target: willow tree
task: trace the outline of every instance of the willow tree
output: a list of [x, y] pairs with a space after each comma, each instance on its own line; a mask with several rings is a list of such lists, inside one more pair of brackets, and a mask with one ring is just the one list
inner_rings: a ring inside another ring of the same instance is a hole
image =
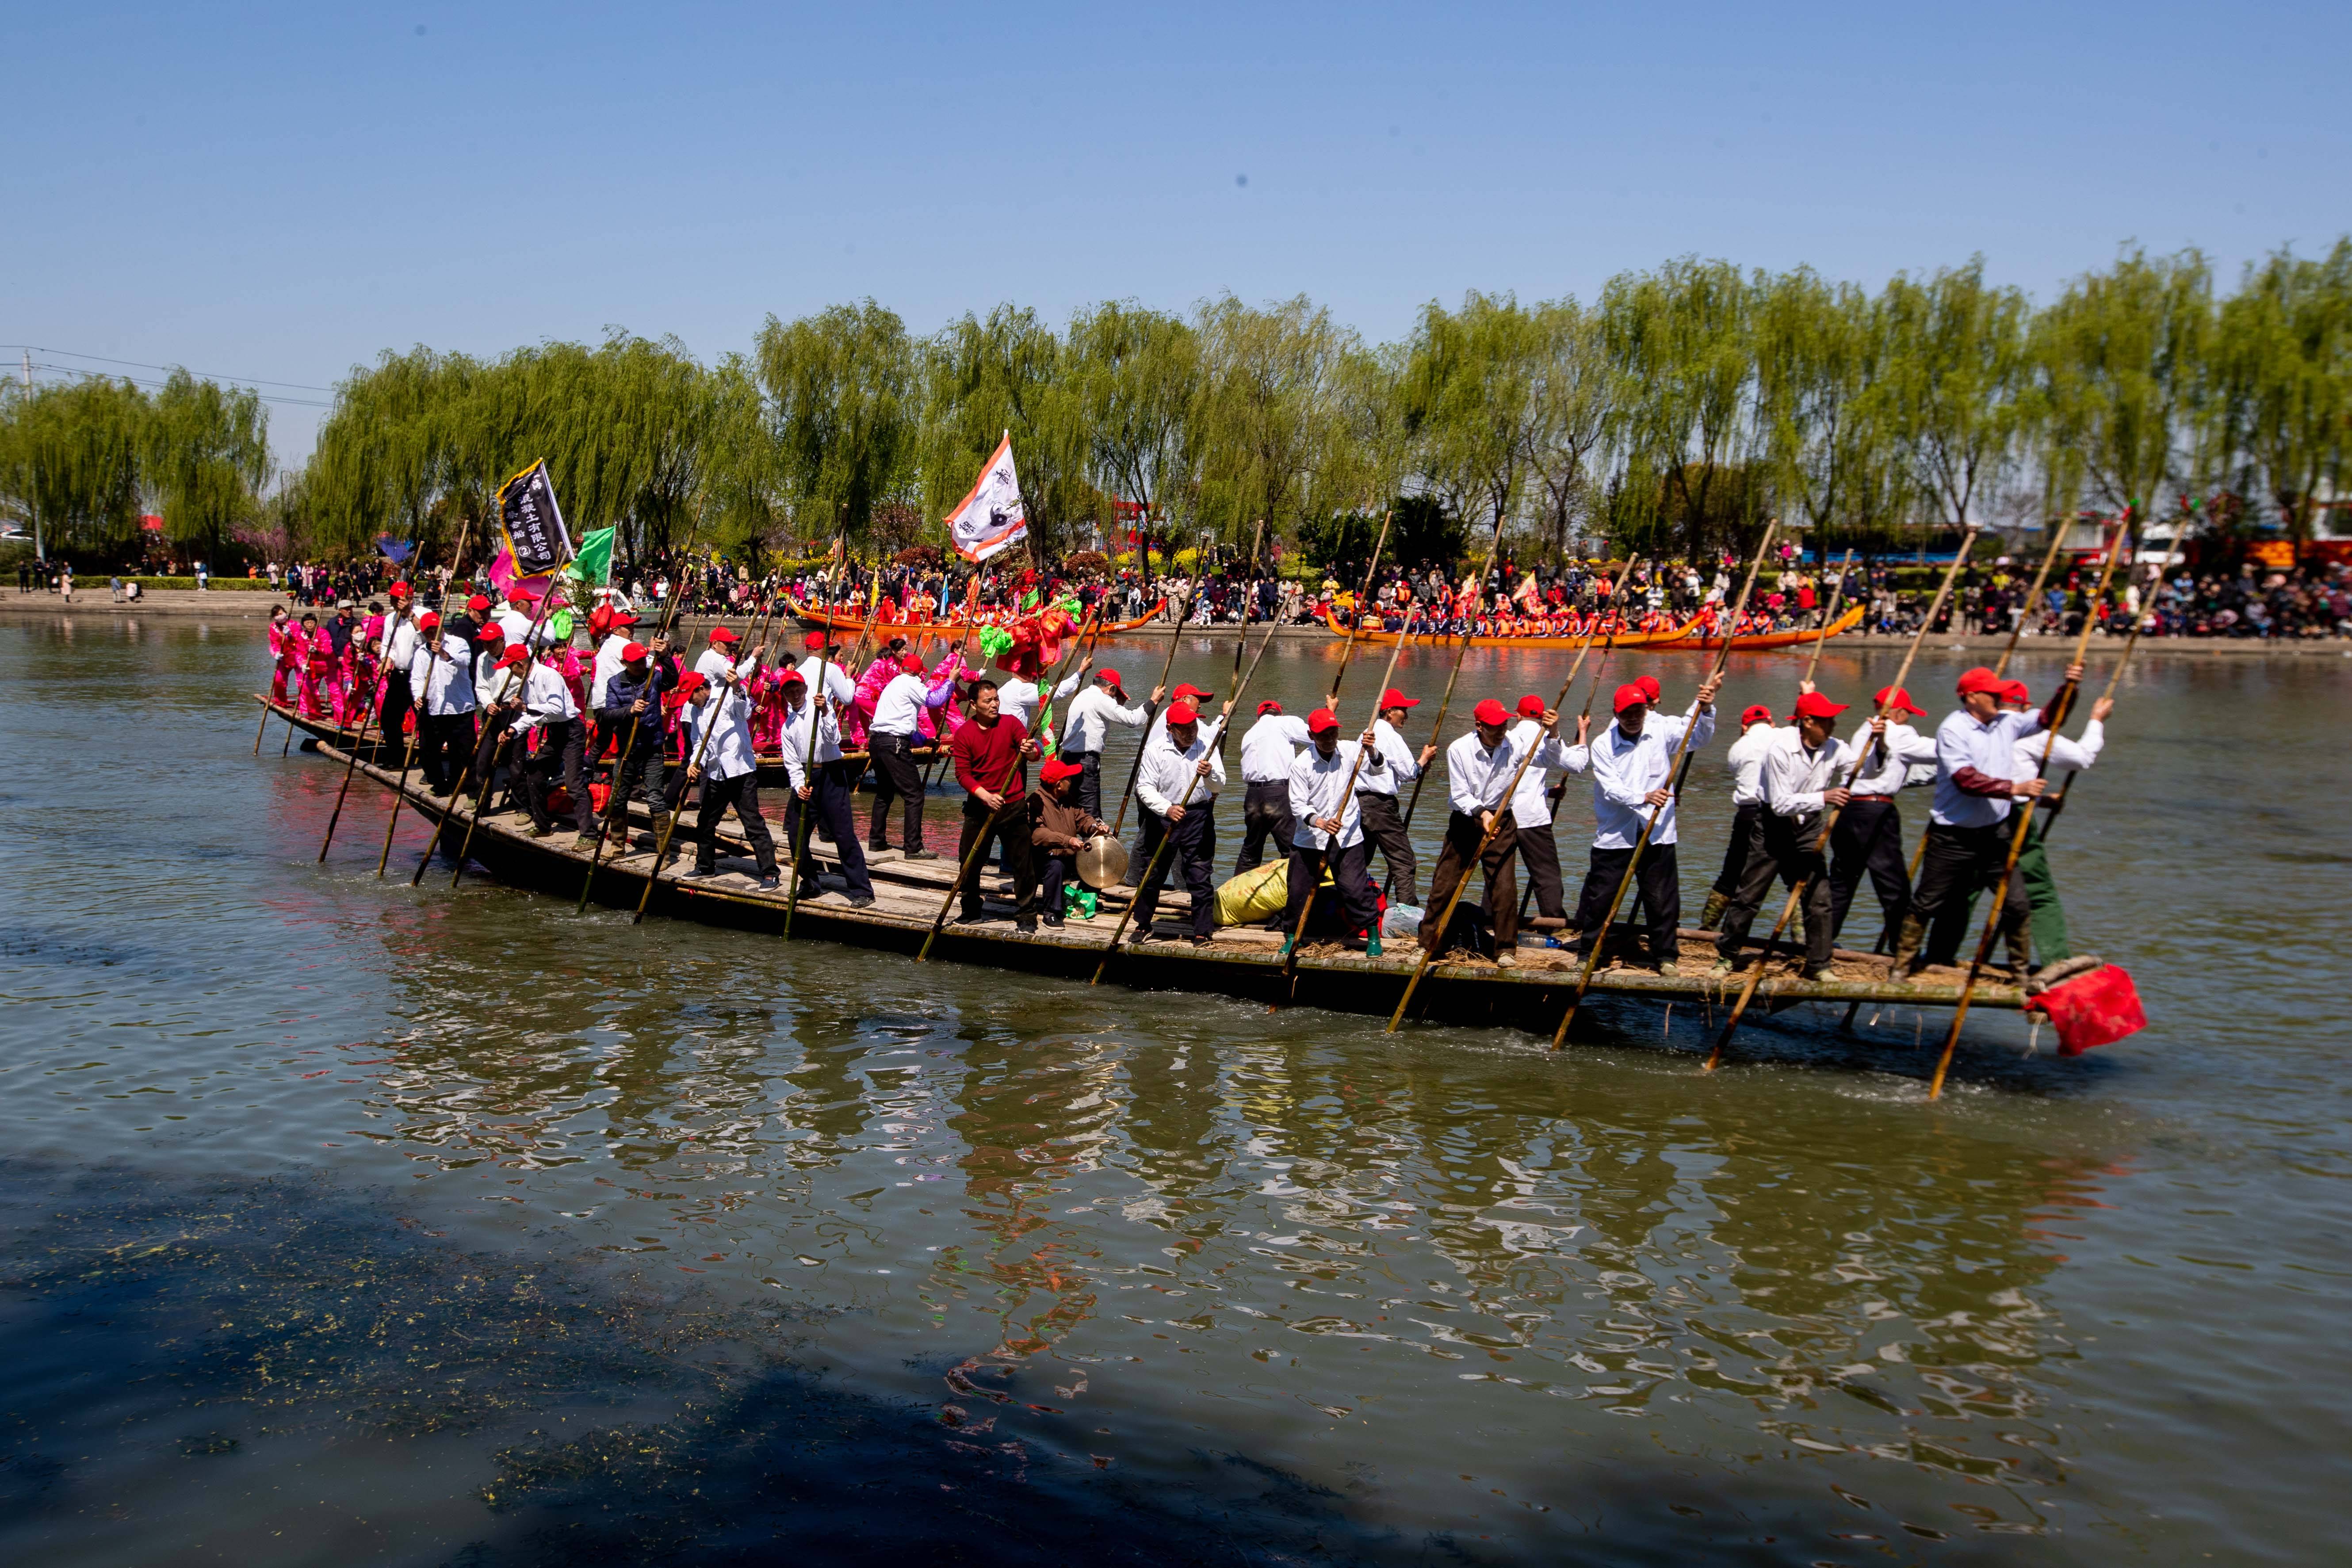
[[2137, 249], [2107, 271], [2080, 278], [2032, 322], [2032, 351], [2042, 423], [2043, 459], [2063, 499], [2079, 477], [2110, 510], [2155, 506], [2160, 489], [2183, 470], [2197, 424], [2214, 327], [2210, 267], [2194, 249], [2152, 260]]
[[215, 552], [255, 513], [259, 489], [270, 472], [267, 413], [257, 392], [197, 380], [184, 370], [174, 370], [150, 404], [141, 443], [142, 479], [163, 518], [164, 537], [191, 549]]
[[2325, 260], [2299, 258], [2284, 250], [2248, 270], [2242, 289], [2221, 306], [2209, 450], [2225, 463], [2255, 476], [2298, 545], [2310, 538], [2322, 493], [2341, 493], [2352, 473], [2352, 240], [2340, 239]]
[[1530, 471], [1532, 452], [1541, 416], [1538, 396], [1545, 349], [1543, 326], [1510, 295], [1484, 295], [1471, 290], [1456, 313], [1433, 302], [1423, 307], [1409, 343], [1401, 389], [1426, 486], [1454, 515], [1476, 523], [1475, 531], [1484, 537], [1500, 529], [1517, 510]]
[[1624, 467], [1618, 497], [1620, 542], [1659, 545], [1670, 513], [1682, 517], [1685, 551], [1735, 541], [1750, 519], [1716, 516], [1729, 472], [1745, 462], [1752, 347], [1748, 286], [1731, 263], [1685, 258], [1669, 263], [1654, 273], [1618, 277], [1606, 284], [1600, 304], [1602, 339], [1612, 369], [1611, 409], [1605, 437]]
[[25, 391], [11, 387], [0, 392], [0, 493], [18, 509], [34, 533], [37, 553], [45, 560], [51, 549], [95, 549], [120, 543], [136, 535], [141, 510], [140, 459], [150, 411], [146, 395], [131, 383], [94, 378]]
[[[373, 368], [357, 368], [337, 386], [334, 405], [321, 425], [307, 474], [312, 542], [324, 552], [364, 552], [380, 534], [421, 540], [459, 467], [457, 447], [466, 433], [451, 412], [479, 367], [463, 355], [444, 355], [420, 344], [404, 355], [385, 350]], [[442, 535], [432, 542], [446, 550], [454, 541]]]
[[1601, 447], [1610, 406], [1610, 378], [1600, 319], [1570, 299], [1535, 307], [1538, 347], [1528, 439], [1528, 460], [1533, 512], [1555, 565], [1564, 557], [1572, 529], [1588, 516], [1595, 487], [1594, 458]]
[[1115, 300], [1080, 310], [1073, 319], [1065, 342], [1068, 374], [1075, 382], [1090, 439], [1096, 487], [1117, 499], [1139, 505], [1147, 519], [1160, 516], [1192, 490], [1200, 447], [1200, 405], [1204, 376], [1200, 335], [1180, 317]]
[[877, 507], [902, 497], [914, 475], [920, 429], [920, 389], [917, 352], [900, 317], [868, 299], [860, 305], [839, 305], [787, 324], [770, 315], [754, 347], [758, 382], [766, 397], [779, 476], [808, 537], [844, 531], [862, 537], [871, 530]]
[[2031, 365], [2027, 344], [2029, 309], [2021, 291], [1990, 286], [1984, 279], [1981, 257], [1963, 268], [1940, 270], [1922, 284], [1897, 274], [1883, 295], [1890, 348], [1879, 384], [1885, 394], [1892, 427], [1911, 457], [1920, 486], [1955, 528], [1969, 526], [1979, 497], [1989, 494], [2013, 463], [2025, 421]]
[[963, 498], [1005, 433], [1012, 437], [1034, 556], [1048, 559], [1062, 552], [1073, 524], [1098, 518], [1098, 497], [1087, 477], [1092, 452], [1079, 389], [1065, 375], [1062, 341], [1032, 309], [999, 305], [984, 320], [969, 313], [929, 340], [925, 348], [925, 409], [920, 444], [922, 492], [928, 515], [940, 519]]
[[1229, 295], [1202, 306], [1196, 322], [1202, 347], [1204, 379], [1200, 408], [1202, 454], [1198, 491], [1201, 521], [1242, 546], [1259, 519], [1276, 530], [1295, 531], [1298, 521], [1366, 503], [1368, 495], [1345, 489], [1360, 479], [1340, 458], [1348, 429], [1340, 384], [1358, 339], [1303, 295], [1258, 310]]

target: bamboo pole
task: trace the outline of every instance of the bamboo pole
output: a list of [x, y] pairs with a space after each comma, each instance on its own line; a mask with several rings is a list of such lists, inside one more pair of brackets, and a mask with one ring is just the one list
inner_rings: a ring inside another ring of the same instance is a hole
[[[1438, 744], [1466, 652], [1475, 634], [1476, 611], [1485, 595], [1486, 577], [1498, 552], [1500, 537], [1506, 519], [1498, 518], [1484, 561], [1475, 578], [1475, 596], [1450, 670], [1448, 679], [1433, 721], [1429, 745]], [[1401, 819], [1402, 826], [1409, 829], [1429, 773], [1424, 767], [1416, 778], [1414, 787]], [[1622, 570], [1616, 584], [1622, 585], [1625, 572]], [[1612, 608], [1616, 592], [1612, 586]], [[1626, 571], [1632, 563], [1630, 555]]]
[[[2016, 819], [2006, 858], [2002, 879], [1990, 903], [1976, 952], [1972, 957], [1931, 1082], [1928, 1096], [1930, 1102], [1939, 1099], [1977, 984], [1999, 933], [2008, 889], [2040, 800], [2037, 793], [2012, 812]], [[2130, 531], [2127, 525], [2118, 527], [2096, 588], [2091, 596], [2066, 678], [2045, 713], [2045, 739], [2036, 773], [2037, 781], [2044, 775], [2058, 731], [2068, 716], [2091, 637], [2099, 626], [2095, 609], [2105, 595]]]
[[2023, 633], [2027, 617], [2032, 611], [2063, 543], [2067, 525], [2062, 521], [2053, 527], [2052, 542], [2026, 595], [2015, 625], [1999, 659], [1993, 667], [1995, 675], [2003, 675]]
[[[1624, 871], [1591, 940], [1585, 962], [1551, 1043], [1551, 1049], [1561, 1049], [1568, 1030], [1576, 1016], [1613, 926], [1615, 912], [1622, 903], [1664, 806], [1654, 806], [1634, 845]], [[1738, 625], [1780, 521], [1776, 517], [1769, 521], [1725, 625], [1725, 635], [1709, 676], [1701, 683], [1703, 690], [1719, 685], [1736, 639]], [[1690, 742], [1696, 721], [1685, 724], [1669, 769], [1672, 789], [1677, 796], [1686, 777], [1692, 752]]]
[[[1133, 799], [1144, 747], [1149, 742], [1157, 710], [1148, 710], [1143, 726], [1144, 733], [1140, 740], [1111, 830], [1112, 837], [1118, 837], [1122, 832], [1129, 802]], [[1169, 608], [1171, 627], [1170, 642], [1160, 678], [1154, 687], [1164, 689], [1180, 645], [1190, 600], [1181, 608], [1175, 604], [1174, 595], [1163, 591], [1163, 601]], [[1205, 531], [1202, 536], [1203, 550], [1207, 536]]]
[[1342, 658], [1325, 705], [1328, 707], [1335, 705], [1338, 693], [1352, 658], [1352, 654], [1370, 610], [1369, 603], [1372, 583], [1377, 574], [1377, 565], [1383, 553], [1393, 515], [1391, 509], [1387, 511], [1362, 583], [1355, 598], [1355, 616], [1350, 624], [1349, 637], [1343, 646]]
[[[1792, 889], [1712, 1047], [1706, 1063], [1706, 1071], [1715, 1070], [1727, 1044], [1754, 996], [1770, 960], [1772, 949], [1814, 880], [1811, 876]], [[1972, 526], [1966, 533], [1958, 551], [1909, 647], [1889, 690], [1889, 700], [1880, 705], [1878, 718], [1892, 718], [1892, 691], [1901, 689], [1930, 627], [1948, 599], [1979, 532]], [[1826, 809], [1814, 845], [1814, 855], [1826, 856], [1831, 835], [1843, 807]], [[1857, 734], [1843, 787], [1851, 788], [1871, 748], [1871, 742]]]
[[1255, 572], [1259, 562], [1265, 529], [1265, 520], [1260, 519], [1255, 530], [1247, 578], [1242, 588], [1241, 616], [1237, 627], [1235, 656], [1229, 678], [1229, 685], [1238, 682], [1247, 641], [1246, 629]]
[[[2048, 806], [2040, 814], [2042, 819], [2042, 842], [2046, 845], [2055, 822], [2079, 782], [2081, 770], [2069, 770], [2057, 791], [2051, 796]], [[2138, 640], [2141, 629], [2137, 618], [2110, 679], [2101, 696], [2100, 702], [2112, 702], [2123, 674]]]
[[[915, 961], [924, 962], [965, 883], [974, 873], [976, 864], [993, 838], [995, 827], [1014, 805], [1025, 810], [1025, 793], [1020, 801], [1000, 800], [999, 805], [989, 810], [990, 826], [976, 838], [950, 884]], [[1054, 690], [1098, 622], [1098, 614], [1090, 611], [1086, 627], [1064, 655], [1042, 689], [1038, 716], [1049, 721]], [[1032, 740], [1039, 742], [1041, 766], [1045, 756], [1041, 738], [1047, 725], [1041, 722], [1034, 731], [1026, 731], [994, 791], [1003, 796], [1024, 764], [1023, 750]]]
[[[1460, 877], [1441, 914], [1437, 927], [1439, 952], [1443, 952], [1445, 932], [1475, 871], [1478, 870], [1530, 761], [1546, 738], [1539, 734], [1522, 756], [1507, 787], [1492, 809], [1493, 821], [1484, 827], [1476, 852], [1462, 866]], [[1438, 954], [1423, 942], [1415, 969], [1384, 1032], [1396, 1033], [1423, 977]], [[1553, 706], [1555, 711], [1565, 703], [1593, 643], [1593, 635], [1586, 635]], [[1600, 673], [1614, 646], [1612, 627], [1605, 634], [1607, 646], [1601, 666], [1597, 666], [1591, 689], [1597, 691]], [[1612, 588], [1612, 599], [1639, 557], [1630, 554]], [[1589, 716], [1591, 696], [1589, 692], [1585, 712]]]
[[1851, 565], [1853, 552], [1849, 548], [1842, 562], [1838, 581], [1824, 614], [1820, 633], [1815, 638], [1803, 679], [1809, 684], [1813, 681], [1832, 625], [1835, 622], [1843, 594], [1845, 579]]
[[[1089, 984], [1099, 984], [1112, 956], [1116, 953], [1136, 908], [1136, 900], [1131, 899], [1105, 946]], [[1235, 688], [1232, 707], [1238, 710], [1243, 694], [1253, 681], [1258, 668], [1280, 626], [1278, 620], [1270, 624], [1240, 683]], [[1170, 847], [1170, 841], [1164, 835], [1143, 875], [1134, 885], [1139, 894], [1149, 880]], [[1230, 729], [1230, 710], [1214, 721], [1218, 726], [1217, 744], [1221, 754], [1224, 739]], [[1188, 784], [1185, 797], [1176, 804], [1189, 810], [1199, 783], [1198, 774]]]

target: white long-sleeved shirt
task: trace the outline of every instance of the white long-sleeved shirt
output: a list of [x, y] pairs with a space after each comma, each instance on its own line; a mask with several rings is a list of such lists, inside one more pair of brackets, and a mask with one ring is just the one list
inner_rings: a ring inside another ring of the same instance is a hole
[[1294, 757], [1287, 776], [1289, 809], [1295, 820], [1293, 844], [1318, 849], [1329, 846], [1329, 835], [1312, 825], [1315, 817], [1335, 817], [1340, 822], [1339, 847], [1347, 847], [1362, 842], [1360, 808], [1349, 781], [1356, 763], [1359, 742], [1342, 739], [1328, 759], [1313, 744]]
[[1402, 733], [1383, 718], [1374, 722], [1372, 749], [1380, 756], [1377, 763], [1368, 757], [1356, 784], [1357, 792], [1397, 795], [1402, 785], [1412, 784], [1420, 774], [1416, 753]]
[[[1259, 718], [1244, 734], [1241, 750], [1242, 776], [1246, 784], [1288, 781], [1298, 746], [1309, 744], [1312, 739], [1303, 718], [1271, 712]], [[1367, 762], [1365, 772], [1371, 771]]]
[[1776, 816], [1795, 818], [1816, 815], [1823, 809], [1823, 792], [1843, 784], [1854, 761], [1850, 742], [1832, 735], [1817, 750], [1806, 747], [1801, 729], [1794, 725], [1777, 731], [1761, 765], [1761, 780], [1766, 807]]
[[412, 615], [404, 614], [387, 618], [380, 641], [378, 652], [382, 668], [406, 673], [421, 643]]
[[473, 679], [478, 700], [484, 708], [493, 707], [521, 693], [525, 676], [520, 667], [499, 667], [504, 649], [496, 652], [485, 651], [478, 656], [474, 665]]
[[[797, 668], [810, 693], [830, 697], [836, 706], [845, 706], [854, 701], [856, 694], [856, 684], [838, 660], [824, 660], [815, 655], [809, 655]], [[825, 672], [822, 693], [819, 689], [818, 677], [821, 665]]]
[[[739, 689], [706, 688], [695, 701], [689, 702], [681, 711], [688, 731], [687, 755], [690, 763], [698, 754], [703, 776], [722, 782], [753, 772], [756, 766], [749, 720], [751, 711], [749, 700]], [[706, 745], [702, 738], [702, 725], [712, 725], [712, 734]]]
[[601, 711], [605, 706], [606, 689], [611, 678], [624, 668], [622, 650], [634, 639], [622, 633], [615, 632], [607, 636], [595, 652], [591, 675], [589, 708]]
[[1865, 731], [1855, 738], [1865, 748], [1862, 772], [1850, 786], [1856, 795], [1895, 795], [1906, 785], [1915, 768], [1925, 763], [1932, 770], [1937, 748], [1934, 737], [1922, 735], [1911, 725], [1890, 721], [1885, 731], [1884, 749], [1871, 743]]
[[1726, 761], [1734, 779], [1732, 800], [1735, 806], [1760, 804], [1764, 799], [1761, 773], [1764, 756], [1783, 731], [1766, 720], [1747, 728], [1727, 751]]
[[1536, 720], [1520, 721], [1511, 725], [1511, 743], [1516, 747], [1537, 746], [1534, 755], [1529, 759], [1512, 800], [1514, 823], [1520, 830], [1549, 829], [1553, 815], [1546, 795], [1549, 770], [1557, 767], [1572, 773], [1584, 772], [1589, 764], [1589, 748], [1575, 746], [1555, 734], [1544, 734]]
[[[2010, 776], [2020, 779], [2053, 775], [2062, 771], [2082, 771], [2094, 765], [2105, 746], [2104, 722], [2095, 719], [2089, 721], [2079, 742], [2059, 735], [2037, 735], [2030, 739], [2021, 738], [2014, 746], [2014, 760]], [[2049, 742], [2048, 767], [2042, 767], [2045, 739]]]
[[869, 727], [873, 733], [910, 737], [917, 731], [919, 716], [929, 702], [930, 684], [928, 677], [903, 672], [892, 677], [877, 696], [874, 719]]
[[707, 647], [697, 658], [693, 670], [702, 675], [710, 686], [717, 687], [749, 679], [758, 671], [759, 660], [748, 652], [739, 658], [731, 658], [716, 647]]
[[544, 646], [554, 638], [549, 617], [540, 618], [535, 633], [533, 627], [534, 617], [509, 605], [500, 607], [492, 613], [492, 617], [502, 628], [509, 647]]
[[1103, 749], [1108, 724], [1115, 723], [1132, 728], [1145, 724], [1149, 712], [1146, 705], [1121, 706], [1105, 687], [1093, 684], [1072, 700], [1066, 714], [1062, 750], [1069, 753], [1098, 752]]
[[[1484, 746], [1475, 728], [1450, 744], [1445, 752], [1449, 801], [1453, 809], [1473, 817], [1505, 804], [1502, 797], [1510, 789], [1522, 755], [1536, 738], [1537, 726], [1528, 722], [1510, 725], [1491, 752]], [[1528, 765], [1529, 773], [1541, 766], [1559, 766], [1579, 772], [1583, 764], [1582, 749], [1568, 746], [1556, 736], [1549, 736]], [[1549, 822], [1549, 813], [1541, 804], [1539, 784], [1532, 822], [1538, 825]], [[1520, 797], [1515, 795], [1509, 804], [1517, 808]]]
[[430, 716], [446, 716], [470, 711], [477, 706], [470, 668], [470, 650], [464, 639], [445, 632], [439, 637], [440, 658], [421, 641], [407, 670], [414, 700]]
[[811, 756], [811, 721], [816, 704], [805, 697], [797, 709], [788, 709], [781, 733], [783, 762], [793, 789], [808, 786], [806, 762], [820, 766], [840, 760], [839, 730], [835, 711], [831, 708], [815, 717], [814, 752]]
[[1931, 817], [1937, 824], [1966, 827], [1985, 826], [2007, 819], [2012, 803], [2008, 794], [1977, 795], [1959, 788], [1955, 774], [1966, 768], [1994, 779], [2014, 778], [2016, 741], [2041, 732], [2044, 725], [2042, 709], [2021, 712], [1999, 711], [1990, 721], [1980, 722], [1963, 707], [1950, 713], [1937, 731], [1937, 763]]
[[1696, 703], [1681, 716], [1650, 711], [1639, 737], [1627, 738], [1620, 725], [1612, 722], [1590, 750], [1597, 826], [1593, 846], [1597, 848], [1632, 848], [1654, 810], [1658, 814], [1648, 841], [1655, 846], [1677, 843], [1677, 808], [1671, 797], [1663, 806], [1651, 808], [1643, 798], [1651, 791], [1670, 786], [1674, 758], [1686, 728], [1694, 748], [1707, 744], [1716, 726], [1712, 711], [1699, 712]]
[[[1033, 727], [1033, 719], [1041, 698], [1041, 689], [1035, 682], [1016, 677], [1001, 684], [999, 688], [1000, 712], [1012, 714], [1021, 720], [1025, 731]], [[1053, 699], [1057, 701], [1068, 697], [1083, 684], [1079, 676], [1074, 672], [1054, 689]]]
[[578, 719], [581, 710], [561, 672], [543, 663], [535, 661], [530, 665], [522, 688], [523, 710], [513, 726], [519, 731], [532, 730], [551, 722]]
[[[1137, 780], [1137, 795], [1146, 807], [1163, 817], [1171, 805], [1183, 805], [1188, 811], [1208, 805], [1227, 782], [1217, 747], [1214, 725], [1199, 725], [1192, 746], [1180, 751], [1165, 732], [1146, 743]], [[1195, 780], [1196, 764], [1206, 760], [1212, 768], [1207, 777]]]

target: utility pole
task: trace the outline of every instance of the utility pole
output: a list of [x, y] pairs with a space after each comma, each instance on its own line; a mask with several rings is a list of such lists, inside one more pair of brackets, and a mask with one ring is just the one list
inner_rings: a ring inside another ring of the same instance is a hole
[[[36, 555], [37, 563], [45, 564], [46, 561], [40, 518], [37, 510], [34, 514]], [[29, 355], [29, 348], [26, 348], [22, 357], [22, 383], [25, 393], [29, 395], [32, 386], [32, 367]]]

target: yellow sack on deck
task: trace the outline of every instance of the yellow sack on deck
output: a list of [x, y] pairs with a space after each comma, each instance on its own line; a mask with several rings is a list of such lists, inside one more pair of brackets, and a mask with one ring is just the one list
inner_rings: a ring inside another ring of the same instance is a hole
[[1287, 860], [1278, 858], [1224, 881], [1216, 890], [1216, 923], [1222, 926], [1263, 921], [1281, 912], [1286, 902]]

